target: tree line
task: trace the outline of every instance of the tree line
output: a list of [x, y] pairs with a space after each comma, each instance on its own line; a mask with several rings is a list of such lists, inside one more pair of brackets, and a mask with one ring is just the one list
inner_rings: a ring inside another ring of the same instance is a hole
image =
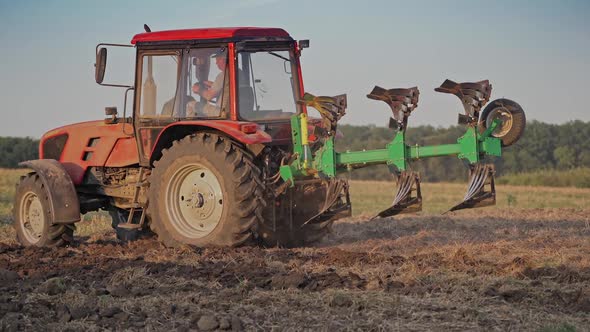
[[0, 137], [0, 168], [14, 168], [18, 167], [18, 163], [25, 160], [38, 159], [38, 152], [39, 140], [28, 137]]
[[[502, 158], [489, 158], [495, 164], [498, 175], [556, 169], [564, 170], [590, 166], [590, 122], [574, 121], [563, 124], [549, 124], [532, 120], [528, 122], [523, 136], [515, 145], [504, 149]], [[339, 129], [344, 135], [335, 142], [338, 151], [384, 148], [394, 137], [395, 130], [373, 126], [363, 126], [341, 125]], [[418, 160], [412, 163], [412, 168], [419, 171], [423, 181], [437, 182], [442, 181], [464, 181], [467, 177], [466, 165], [456, 157], [440, 157]], [[0, 168], [15, 168], [20, 161], [38, 158], [38, 140], [28, 137], [0, 137]], [[411, 144], [430, 145], [454, 143], [465, 131], [464, 126], [453, 126], [446, 128], [427, 126], [408, 127], [406, 140]], [[352, 179], [389, 180], [393, 179], [386, 166], [382, 165], [352, 171], [351, 175]]]

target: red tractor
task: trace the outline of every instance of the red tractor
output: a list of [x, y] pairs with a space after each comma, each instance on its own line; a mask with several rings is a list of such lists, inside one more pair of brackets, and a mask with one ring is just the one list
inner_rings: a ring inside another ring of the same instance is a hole
[[[278, 170], [291, 156], [291, 132], [290, 119], [294, 114], [305, 112], [304, 105], [295, 102], [304, 94], [299, 57], [307, 41], [295, 42], [283, 28], [212, 28], [151, 32], [146, 26], [146, 32], [134, 36], [130, 45], [102, 44], [97, 45], [96, 80], [99, 85], [126, 87], [125, 102], [129, 91], [133, 92], [132, 109], [128, 117], [126, 105], [121, 118], [114, 107], [106, 107], [107, 119], [74, 124], [51, 130], [42, 137], [39, 150], [40, 159], [21, 163], [34, 171], [22, 178], [16, 193], [14, 224], [20, 242], [26, 246], [49, 246], [69, 244], [81, 214], [102, 209], [109, 212], [119, 240], [129, 240], [154, 232], [166, 245], [185, 244], [200, 246], [235, 246], [251, 240], [268, 245], [295, 246], [321, 239], [335, 219], [351, 214], [346, 183], [338, 178], [327, 181], [312, 179], [277, 195], [279, 185]], [[136, 47], [135, 85], [125, 86], [103, 83], [107, 54], [107, 47]], [[327, 191], [336, 187], [340, 189], [329, 208], [323, 207]]]
[[[469, 166], [470, 182], [464, 201], [450, 209], [455, 210], [495, 204], [494, 166], [484, 162], [488, 156], [500, 157], [502, 149], [515, 143], [525, 130], [525, 115], [519, 104], [507, 99], [493, 100], [480, 112], [490, 99], [492, 85], [487, 81], [456, 83], [447, 79], [436, 91], [456, 95], [465, 108], [458, 121], [467, 129], [454, 145], [422, 146], [405, 143], [405, 132], [408, 118], [418, 105], [419, 88], [385, 89], [376, 86], [367, 97], [386, 102], [391, 109], [390, 127], [398, 133], [384, 149], [336, 152], [334, 146], [338, 121], [345, 113], [347, 96], [317, 97], [304, 92], [299, 58], [308, 41], [294, 41], [285, 30], [274, 28], [212, 28], [151, 32], [146, 25], [146, 32], [134, 36], [130, 45], [98, 44], [96, 51], [96, 80], [97, 84], [126, 88], [122, 117], [113, 106], [105, 108], [107, 119], [65, 126], [46, 133], [41, 140], [38, 160], [22, 162], [33, 171], [22, 178], [16, 192], [14, 224], [20, 242], [27, 246], [63, 245], [72, 241], [74, 226], [81, 214], [101, 209], [109, 212], [119, 240], [130, 240], [154, 233], [167, 245], [185, 244], [197, 246], [236, 246], [250, 241], [269, 246], [297, 246], [318, 240], [326, 234], [335, 220], [352, 214], [347, 180], [338, 175], [353, 169], [386, 163], [398, 179], [398, 191], [390, 207], [379, 213], [376, 217], [388, 217], [399, 213], [419, 211], [422, 207], [419, 174], [411, 170], [410, 162], [422, 158], [455, 155]], [[107, 47], [136, 47], [135, 84], [130, 86], [103, 83], [107, 57]], [[307, 107], [317, 108], [320, 118], [308, 118]], [[127, 116], [128, 94], [133, 91], [131, 116]]]

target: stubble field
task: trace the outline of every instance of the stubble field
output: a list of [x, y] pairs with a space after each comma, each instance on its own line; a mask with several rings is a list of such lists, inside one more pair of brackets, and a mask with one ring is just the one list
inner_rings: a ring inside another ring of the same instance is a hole
[[0, 171], [0, 314], [2, 329], [33, 330], [204, 330], [208, 329], [261, 330], [350, 330], [405, 331], [410, 330], [587, 331], [590, 324], [590, 189], [497, 186], [498, 206], [440, 215], [463, 196], [465, 184], [423, 184], [425, 211], [420, 214], [371, 221], [370, 216], [389, 203], [393, 196], [394, 184], [378, 182], [353, 182], [351, 186], [354, 216], [337, 222], [328, 238], [312, 247], [292, 249], [246, 247], [231, 249], [166, 248], [152, 238], [124, 245], [116, 241], [106, 217], [99, 214], [87, 215], [77, 228], [75, 245], [67, 248], [46, 249], [22, 248], [15, 243], [13, 230], [8, 226], [14, 184], [20, 171]]

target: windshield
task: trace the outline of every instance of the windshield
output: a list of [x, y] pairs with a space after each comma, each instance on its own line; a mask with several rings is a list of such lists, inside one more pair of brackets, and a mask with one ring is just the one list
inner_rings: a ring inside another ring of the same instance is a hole
[[251, 121], [285, 119], [290, 118], [297, 110], [294, 94], [294, 81], [293, 74], [295, 70], [294, 59], [289, 50], [277, 50], [275, 51], [260, 51], [252, 52], [244, 51], [239, 53], [237, 74], [238, 78], [238, 89], [239, 101], [238, 105], [240, 118]]
[[222, 47], [192, 49], [180, 55], [180, 51], [170, 52], [148, 53], [142, 57], [142, 98], [140, 106], [140, 117], [147, 120], [165, 123], [187, 118], [229, 118], [229, 73], [226, 69], [227, 65], [227, 49]]

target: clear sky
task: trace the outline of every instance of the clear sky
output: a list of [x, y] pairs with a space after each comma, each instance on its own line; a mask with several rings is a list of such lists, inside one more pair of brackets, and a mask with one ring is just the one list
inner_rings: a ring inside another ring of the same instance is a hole
[[[91, 1], [16, 1], [0, 0], [0, 136], [26, 136], [39, 137], [48, 130], [68, 123], [104, 118], [104, 106], [118, 106], [122, 112], [123, 90], [98, 86], [94, 81], [95, 45], [100, 42], [128, 43], [134, 34], [142, 32], [144, 22], [154, 30], [224, 26], [269, 26], [285, 28], [294, 39], [311, 39], [311, 48], [304, 51], [302, 61], [306, 90], [315, 94], [330, 95], [348, 93], [349, 110], [341, 123], [386, 126], [390, 112], [385, 104], [367, 99], [365, 95], [377, 84], [385, 88], [418, 86], [421, 91], [419, 107], [410, 120], [410, 125], [428, 124], [446, 126], [456, 123], [457, 113], [463, 109], [456, 97], [432, 91], [447, 78], [460, 82], [489, 79], [493, 85], [492, 99], [503, 97], [514, 99], [524, 107], [528, 118], [553, 123], [562, 123], [573, 119], [590, 120], [590, 109], [587, 105], [590, 76], [590, 1], [503, 1], [371, 1], [269, 0], [115, 1], [111, 0]], [[132, 84], [133, 51], [109, 54], [107, 77], [122, 83]]]

